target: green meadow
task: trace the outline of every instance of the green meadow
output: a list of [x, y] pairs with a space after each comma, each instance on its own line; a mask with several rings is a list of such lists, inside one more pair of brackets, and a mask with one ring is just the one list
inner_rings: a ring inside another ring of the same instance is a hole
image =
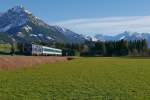
[[150, 100], [150, 59], [138, 58], [102, 58], [96, 57], [98, 58], [80, 58], [76, 59], [66, 62], [61, 62], [53, 64], [36, 66], [32, 68], [20, 69], [12, 70], [8, 71], [0, 70], [0, 100]]

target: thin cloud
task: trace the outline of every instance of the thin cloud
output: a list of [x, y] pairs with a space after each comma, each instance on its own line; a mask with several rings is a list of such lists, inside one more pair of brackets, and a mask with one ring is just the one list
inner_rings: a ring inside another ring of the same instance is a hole
[[142, 32], [148, 32], [149, 34], [150, 30], [150, 16], [133, 16], [129, 17], [113, 17], [99, 18], [87, 19], [89, 18], [83, 19], [79, 19], [63, 21], [59, 22], [53, 23], [53, 25], [58, 25], [62, 27], [68, 28], [78, 33], [84, 34], [88, 34], [92, 35], [97, 34], [110, 34], [112, 35], [123, 32], [124, 31]]

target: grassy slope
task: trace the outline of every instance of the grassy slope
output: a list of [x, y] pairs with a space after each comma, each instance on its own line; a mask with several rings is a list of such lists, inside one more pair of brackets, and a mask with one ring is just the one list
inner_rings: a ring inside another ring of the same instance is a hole
[[12, 100], [45, 100], [49, 99], [64, 100], [80, 99], [93, 100], [120, 100], [150, 100], [150, 59], [139, 59], [119, 58], [83, 58], [75, 60], [68, 62], [64, 62], [55, 64], [47, 65], [40, 66], [40, 68], [33, 69], [28, 69], [12, 71], [0, 71], [0, 98], [3, 100], [7, 99]]

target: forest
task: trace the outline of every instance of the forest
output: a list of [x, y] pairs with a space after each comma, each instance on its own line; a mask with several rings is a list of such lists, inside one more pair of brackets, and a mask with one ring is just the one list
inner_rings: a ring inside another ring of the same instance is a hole
[[[86, 41], [85, 43], [79, 44], [71, 44], [53, 43], [44, 43], [42, 42], [37, 44], [40, 45], [51, 47], [62, 49], [62, 52], [63, 56], [100, 56], [104, 57], [123, 56], [150, 56], [150, 49], [148, 47], [147, 41], [145, 40], [136, 40], [132, 41], [121, 40], [117, 41]], [[8, 46], [8, 42], [5, 46], [5, 44], [1, 44], [4, 45], [0, 47], [1, 48], [1, 52], [0, 53], [4, 54], [7, 53], [8, 55], [11, 54], [20, 55], [24, 55], [22, 51], [23, 47], [23, 45], [26, 43], [22, 43], [18, 42], [20, 43], [15, 43], [9, 44], [9, 48], [5, 48]], [[38, 43], [33, 43], [36, 44]]]
[[[81, 44], [64, 44], [56, 43], [52, 45], [50, 45], [49, 46], [62, 49], [63, 51], [63, 56], [109, 56], [107, 57], [118, 56], [149, 56], [150, 54], [150, 48], [149, 50], [147, 42], [144, 38], [143, 40], [125, 41], [127, 40], [111, 41], [86, 41], [85, 43]], [[40, 44], [43, 45], [47, 45], [49, 44]], [[66, 54], [67, 52], [67, 55]]]

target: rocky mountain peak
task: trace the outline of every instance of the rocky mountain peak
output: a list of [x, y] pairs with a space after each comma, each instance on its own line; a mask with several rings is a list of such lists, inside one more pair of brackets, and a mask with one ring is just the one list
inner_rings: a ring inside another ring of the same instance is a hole
[[10, 35], [16, 39], [16, 41], [23, 42], [21, 41], [34, 42], [41, 42], [50, 43], [54, 42], [67, 43], [83, 43], [85, 40], [82, 36], [68, 29], [62, 28], [58, 26], [52, 26], [48, 24], [42, 20], [33, 15], [31, 12], [24, 7], [22, 6], [16, 6], [3, 13], [0, 17], [0, 32], [5, 33], [6, 33], [9, 35]]
[[33, 14], [31, 12], [21, 5], [17, 5], [19, 6], [16, 6], [8, 10], [8, 12], [9, 12], [20, 13], [18, 14], [22, 13], [29, 14]]

